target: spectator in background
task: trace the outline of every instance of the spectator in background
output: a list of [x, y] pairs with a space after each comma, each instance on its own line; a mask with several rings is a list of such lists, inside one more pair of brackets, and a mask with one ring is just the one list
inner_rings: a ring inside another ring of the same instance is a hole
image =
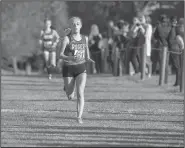
[[180, 17], [179, 22], [177, 29], [177, 35], [176, 39], [180, 48], [180, 50], [184, 50], [184, 18], [181, 18]]
[[46, 18], [44, 21], [44, 23], [45, 25], [43, 30], [41, 30], [39, 43], [40, 43], [41, 46], [42, 44], [42, 48], [44, 55], [45, 63], [49, 77], [50, 80], [52, 78], [52, 74], [51, 73], [52, 69], [56, 67], [56, 48], [59, 41], [59, 37], [60, 38], [57, 32], [55, 31], [57, 30], [52, 29], [52, 23], [50, 19]]
[[111, 19], [108, 23], [108, 39], [109, 53], [107, 59], [107, 60], [109, 67], [110, 70], [113, 71], [113, 61], [112, 56], [113, 44], [113, 40], [115, 36], [115, 30], [117, 30], [117, 29], [113, 21]]
[[[181, 18], [180, 17], [178, 26], [177, 31], [177, 35], [176, 39], [179, 46], [180, 50], [184, 50], [184, 43], [185, 45], [184, 38], [184, 18]], [[182, 69], [183, 64], [182, 66], [182, 62], [180, 66]], [[184, 56], [183, 54], [181, 57], [181, 59], [183, 55]]]
[[151, 55], [151, 47], [152, 33], [152, 29], [151, 20], [149, 16], [142, 16], [141, 21], [142, 23], [145, 27], [145, 41], [144, 48], [146, 52], [146, 67], [148, 70], [148, 77], [151, 77], [152, 72], [152, 68]]
[[128, 35], [130, 24], [126, 21], [124, 21], [123, 26], [123, 35], [126, 36]]
[[[113, 41], [114, 41], [113, 46], [113, 50], [112, 59], [116, 58], [115, 57], [115, 56], [118, 56], [118, 61], [119, 61], [117, 67], [119, 67], [119, 62], [121, 62], [122, 67], [123, 65], [123, 60], [122, 56], [123, 58], [124, 48], [124, 37], [122, 33], [123, 26], [124, 22], [123, 20], [119, 20], [116, 25], [116, 29], [117, 28], [119, 29], [115, 30], [115, 35]], [[118, 55], [117, 55], [116, 54], [116, 51], [120, 51], [118, 53]]]
[[124, 44], [123, 42], [124, 46], [125, 50], [126, 48], [124, 55], [123, 54], [124, 58], [123, 56], [125, 62], [125, 66], [124, 73], [127, 73], [129, 69], [128, 70], [129, 66], [129, 52], [130, 38], [129, 33], [130, 29], [130, 25], [126, 20], [123, 25], [123, 29], [122, 32], [123, 30]]
[[102, 35], [100, 34], [98, 26], [95, 24], [94, 23], [91, 27], [91, 31], [89, 37], [89, 46], [90, 52], [92, 56], [92, 58], [95, 62], [95, 65], [96, 73], [100, 73], [101, 71], [101, 49], [99, 47], [99, 43], [102, 38]]
[[[158, 41], [159, 40], [155, 39], [154, 34], [156, 30], [157, 26], [158, 28], [159, 22], [158, 20], [157, 23], [152, 26], [153, 27], [152, 30], [152, 46], [153, 48], [157, 48], [157, 45]], [[156, 50], [151, 50], [151, 60], [153, 61], [152, 57], [153, 59], [153, 55], [155, 55]]]
[[144, 43], [144, 36], [145, 30], [138, 17], [134, 17], [133, 20], [133, 24], [131, 28], [129, 33], [131, 37], [131, 46], [135, 47], [133, 48], [131, 48], [130, 55], [130, 61], [132, 62], [135, 72], [135, 74], [139, 74], [141, 71], [141, 67], [140, 69], [141, 65], [140, 66], [141, 62], [141, 52], [140, 50]]
[[[167, 40], [169, 33], [170, 29], [168, 24], [168, 20], [167, 16], [163, 14], [164, 15], [161, 15], [159, 19], [159, 23], [154, 33], [154, 37], [156, 41], [156, 48], [161, 49], [165, 46], [168, 47], [168, 43]], [[152, 53], [152, 72], [153, 74], [156, 73], [157, 69], [157, 64], [159, 63], [160, 66], [161, 60], [161, 55], [159, 50], [154, 50]]]
[[123, 49], [123, 45], [124, 41], [123, 30], [122, 32], [123, 28], [124, 21], [120, 20], [117, 24], [117, 28], [120, 30], [117, 30], [116, 34], [113, 41], [114, 41], [114, 46], [115, 46], [121, 50]]
[[108, 23], [108, 36], [109, 40], [111, 38], [113, 38], [114, 34], [114, 29], [113, 31], [114, 25], [114, 23], [111, 19]]
[[127, 34], [129, 29], [129, 25], [128, 22], [126, 22], [122, 20], [120, 20], [117, 24], [118, 29], [119, 29], [116, 34], [114, 40], [114, 44], [116, 49], [117, 47], [120, 52], [120, 56], [119, 54], [121, 64], [122, 66], [123, 71], [121, 72], [124, 72], [126, 70], [125, 67], [126, 69], [125, 64], [126, 64], [125, 61], [125, 54], [128, 41], [128, 39]]
[[[180, 48], [177, 41], [177, 17], [171, 17], [171, 27], [170, 32], [168, 37], [169, 51], [179, 52], [180, 50]], [[180, 85], [180, 55], [175, 53], [170, 53], [171, 61], [175, 71], [176, 78], [174, 86], [176, 86]]]
[[123, 28], [124, 20], [119, 20], [116, 24], [114, 28], [113, 27], [114, 31], [114, 39], [116, 35], [117, 36], [118, 36], [123, 33], [121, 31]]
[[109, 49], [108, 38], [108, 34], [109, 33], [105, 32], [103, 33], [102, 34], [102, 38], [99, 43], [99, 47], [101, 50], [101, 51], [102, 58], [101, 58], [103, 61], [102, 60], [103, 64], [102, 66], [101, 64], [103, 72], [108, 72], [108, 67], [107, 63], [108, 65], [107, 58], [109, 55]]
[[105, 33], [102, 33], [102, 38], [99, 43], [99, 48], [104, 49], [106, 49], [108, 52], [108, 36], [107, 32], [103, 32]]
[[124, 48], [127, 48], [129, 44], [130, 39], [129, 36], [129, 30], [130, 24], [126, 21], [124, 21], [123, 26], [121, 31], [123, 38], [123, 44]]
[[156, 29], [160, 23], [158, 20], [157, 23], [152, 26], [154, 28], [152, 29], [153, 33], [157, 30]]

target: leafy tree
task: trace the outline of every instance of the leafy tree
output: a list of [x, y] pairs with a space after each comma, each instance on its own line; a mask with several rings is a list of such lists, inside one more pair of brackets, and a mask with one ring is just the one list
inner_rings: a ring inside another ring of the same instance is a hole
[[20, 56], [31, 55], [40, 49], [38, 42], [39, 35], [41, 30], [43, 26], [43, 22], [44, 18], [48, 16], [52, 19], [54, 26], [61, 36], [63, 36], [63, 30], [67, 25], [67, 21], [69, 16], [78, 16], [82, 18], [83, 24], [82, 33], [89, 34], [90, 28], [92, 24], [97, 24], [99, 27], [101, 32], [107, 31], [107, 21], [112, 20], [116, 21], [120, 19], [123, 19], [129, 22], [133, 21], [132, 20], [133, 16], [140, 14], [150, 15], [154, 23], [158, 18], [161, 13], [165, 13], [169, 15], [176, 15], [179, 17], [184, 17], [184, 1], [120, 1], [66, 1], [66, 2], [58, 0], [53, 1], [49, 1], [26, 1], [28, 2], [1, 1], [2, 7], [1, 13], [2, 17], [1, 35], [2, 43], [2, 56], [7, 57], [7, 56], [16, 58]]
[[94, 23], [96, 23], [100, 28], [102, 32], [106, 30], [107, 21], [110, 20], [116, 21], [120, 19], [123, 19], [129, 22], [132, 22], [132, 17], [141, 14], [146, 15], [150, 15], [151, 17], [154, 22], [158, 19], [159, 13], [156, 12], [179, 15], [177, 16], [182, 17], [183, 17], [184, 5], [184, 1], [86, 1], [88, 2], [82, 1], [78, 2], [70, 1], [68, 2], [67, 2], [69, 9], [69, 15], [76, 15], [81, 17], [83, 21], [84, 25], [83, 29], [82, 31], [87, 34], [89, 33], [90, 26]]
[[177, 1], [134, 1], [133, 4], [134, 2], [134, 6], [136, 14], [146, 15], [150, 15], [155, 11], [159, 9], [175, 9], [177, 5], [178, 3], [179, 5], [180, 0], [179, 2]]
[[40, 45], [39, 47], [38, 41], [40, 34], [40, 30], [42, 29], [43, 25], [43, 20], [44, 20], [46, 16], [48, 16], [52, 19], [53, 23], [54, 26], [61, 36], [63, 35], [63, 30], [67, 23], [68, 16], [66, 3], [62, 1], [28, 1], [26, 2], [2, 1], [2, 44], [3, 50], [5, 50], [7, 54], [6, 56], [9, 55], [9, 57], [13, 57], [15, 62], [16, 62], [16, 58], [20, 57], [21, 56], [30, 56], [37, 51], [40, 50]]

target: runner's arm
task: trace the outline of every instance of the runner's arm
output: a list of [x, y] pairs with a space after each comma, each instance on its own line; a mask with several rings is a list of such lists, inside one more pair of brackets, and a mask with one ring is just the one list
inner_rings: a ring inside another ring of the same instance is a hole
[[54, 29], [53, 32], [54, 30], [54, 35], [56, 38], [56, 40], [53, 44], [54, 47], [56, 47], [60, 39], [60, 37], [56, 31]]
[[66, 48], [69, 43], [69, 39], [66, 35], [62, 41], [61, 48], [60, 58], [66, 61], [73, 60], [75, 60], [75, 57], [73, 56], [68, 56], [64, 55], [64, 52]]
[[88, 43], [88, 38], [89, 37], [85, 36], [86, 42], [86, 48], [87, 46], [85, 53], [85, 57], [87, 61], [90, 61], [94, 63], [94, 62], [90, 57], [90, 55]]
[[44, 33], [42, 29], [40, 33], [39, 44], [41, 45], [43, 42], [42, 37], [43, 39], [43, 33]]

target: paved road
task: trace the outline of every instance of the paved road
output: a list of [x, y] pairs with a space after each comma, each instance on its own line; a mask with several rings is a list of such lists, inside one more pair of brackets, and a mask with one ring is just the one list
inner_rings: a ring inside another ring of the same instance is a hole
[[59, 77], [53, 78], [53, 80], [49, 80], [43, 77], [38, 77], [2, 76], [2, 85], [1, 136], [2, 146], [19, 146], [23, 147], [30, 146], [36, 147], [59, 146], [109, 146], [136, 146], [140, 147], [145, 146], [184, 146], [184, 117], [183, 113], [184, 107], [184, 95], [178, 92], [178, 88], [171, 87], [175, 76], [169, 76], [169, 84], [162, 87], [157, 86], [158, 82], [158, 75], [152, 78], [144, 81], [138, 81], [139, 77], [131, 77], [127, 76], [119, 77], [112, 77], [108, 75], [100, 75], [98, 76], [89, 76], [85, 93], [85, 107], [83, 116], [84, 124], [80, 125], [76, 122], [76, 99], [68, 101], [63, 91], [63, 80]]

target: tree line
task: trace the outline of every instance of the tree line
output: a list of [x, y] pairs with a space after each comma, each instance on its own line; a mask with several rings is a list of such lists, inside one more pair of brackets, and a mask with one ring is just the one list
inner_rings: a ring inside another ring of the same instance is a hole
[[60, 36], [63, 36], [63, 31], [67, 26], [67, 21], [70, 16], [78, 16], [82, 18], [83, 24], [82, 33], [88, 35], [92, 24], [97, 24], [102, 32], [106, 31], [107, 25], [108, 20], [116, 21], [120, 19], [123, 19], [131, 23], [133, 16], [139, 14], [150, 15], [154, 23], [156, 21], [160, 13], [165, 13], [168, 15], [176, 15], [179, 17], [183, 17], [184, 12], [184, 1], [124, 1], [69, 1], [63, 2], [65, 1], [54, 0], [56, 1], [27, 1], [23, 2], [5, 1], [1, 1], [2, 10], [1, 12], [2, 24], [1, 29], [2, 49], [2, 60], [7, 59], [18, 58], [24, 56], [32, 56], [36, 54], [40, 54], [40, 47], [38, 43], [40, 32], [43, 26], [43, 22], [45, 17], [50, 17], [53, 23], [54, 29], [55, 27]]

